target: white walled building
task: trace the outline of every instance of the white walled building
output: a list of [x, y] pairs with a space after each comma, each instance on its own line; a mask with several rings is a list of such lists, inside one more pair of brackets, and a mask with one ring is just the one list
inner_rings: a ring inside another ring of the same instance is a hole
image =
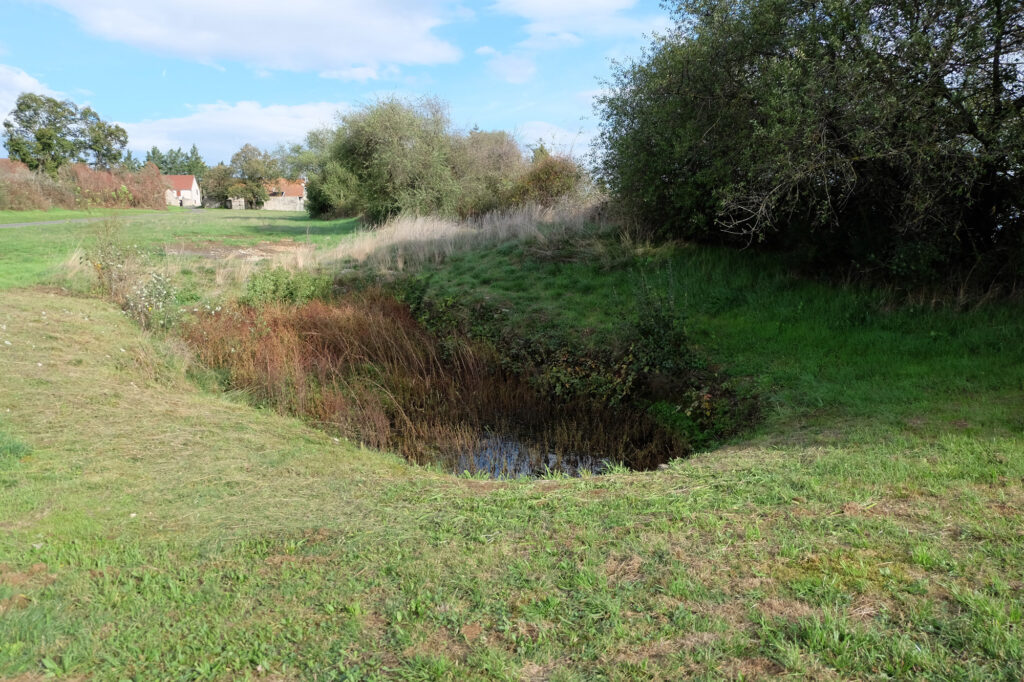
[[168, 188], [165, 192], [165, 198], [168, 206], [198, 207], [202, 205], [200, 190], [195, 175], [164, 175], [163, 178]]

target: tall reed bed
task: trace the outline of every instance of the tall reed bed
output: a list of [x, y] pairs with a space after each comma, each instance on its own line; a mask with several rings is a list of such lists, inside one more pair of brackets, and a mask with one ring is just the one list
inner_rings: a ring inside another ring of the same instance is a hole
[[502, 371], [492, 350], [455, 336], [437, 339], [420, 326], [405, 306], [380, 290], [370, 289], [331, 304], [315, 301], [298, 306], [271, 304], [258, 308], [240, 307], [214, 315], [204, 315], [187, 324], [182, 331], [203, 362], [224, 372], [231, 387], [283, 412], [300, 415], [334, 431], [380, 449], [397, 451], [416, 463], [439, 463], [453, 470], [492, 436], [514, 438], [529, 445], [535, 472], [543, 469], [549, 453], [559, 453], [570, 466], [574, 457], [621, 462], [635, 468], [648, 468], [687, 453], [687, 446], [640, 411], [581, 399], [564, 402], [534, 389], [527, 381]]

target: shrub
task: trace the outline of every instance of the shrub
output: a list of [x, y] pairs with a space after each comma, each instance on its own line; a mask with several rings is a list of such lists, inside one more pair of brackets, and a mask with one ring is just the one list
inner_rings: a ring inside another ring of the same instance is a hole
[[584, 174], [575, 161], [568, 157], [543, 154], [536, 158], [526, 171], [518, 179], [512, 188], [508, 204], [519, 205], [533, 203], [547, 207], [552, 205], [560, 198], [574, 193], [579, 187]]
[[139, 270], [145, 254], [136, 246], [127, 244], [120, 236], [120, 227], [116, 220], [104, 220], [96, 231], [93, 245], [86, 252], [83, 258], [94, 270], [101, 293], [120, 305], [124, 304], [135, 282], [139, 276]]
[[774, 2], [755, 0], [690, 0], [674, 3], [676, 28], [657, 38], [642, 59], [619, 65], [607, 94], [598, 100], [601, 128], [598, 151], [600, 173], [617, 203], [667, 236], [763, 245], [790, 251], [821, 271], [850, 268], [915, 283], [948, 279], [950, 270], [1010, 283], [1024, 274], [1024, 74], [1019, 57], [1024, 48], [1024, 4], [973, 0]]
[[444, 103], [432, 98], [413, 103], [391, 98], [346, 115], [334, 133], [318, 131], [307, 141], [309, 148], [295, 151], [294, 156], [309, 173], [307, 210], [315, 217], [363, 216], [372, 224], [381, 224], [398, 215], [411, 215], [467, 218], [530, 203], [548, 205], [578, 187], [583, 172], [571, 159], [560, 157], [537, 159], [528, 165], [518, 144], [506, 132], [473, 130], [465, 134], [452, 129]]
[[83, 164], [77, 164], [61, 167], [54, 178], [44, 173], [34, 173], [22, 164], [0, 164], [0, 186], [4, 190], [0, 195], [0, 210], [45, 210], [56, 207], [68, 209], [96, 207], [140, 208], [165, 209], [164, 187], [159, 171], [150, 164], [136, 172], [95, 170]]
[[333, 282], [330, 276], [302, 271], [293, 272], [281, 267], [256, 272], [246, 281], [246, 290], [241, 299], [246, 305], [258, 306], [270, 303], [279, 303], [302, 304], [314, 300], [328, 300], [332, 295]]

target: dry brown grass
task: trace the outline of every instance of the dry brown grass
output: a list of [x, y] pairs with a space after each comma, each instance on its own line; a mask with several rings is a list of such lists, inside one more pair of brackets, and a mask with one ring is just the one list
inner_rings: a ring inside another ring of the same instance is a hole
[[593, 196], [582, 199], [565, 199], [546, 207], [534, 203], [507, 210], [495, 211], [476, 218], [462, 220], [434, 217], [410, 216], [399, 217], [377, 228], [360, 232], [333, 248], [319, 255], [316, 261], [325, 266], [352, 263], [365, 264], [385, 270], [400, 270], [423, 263], [437, 263], [457, 252], [486, 248], [511, 241], [530, 242], [544, 242], [555, 236], [570, 236], [593, 228], [600, 223], [601, 197]]
[[[228, 372], [231, 386], [284, 413], [300, 415], [328, 429], [382, 449], [398, 451], [416, 463], [440, 462], [454, 469], [462, 457], [494, 440], [484, 434], [519, 435], [537, 446], [531, 457], [544, 458], [548, 452], [599, 453], [609, 459], [645, 469], [669, 457], [686, 455], [685, 445], [639, 411], [578, 400], [557, 400], [534, 389], [526, 380], [505, 373], [491, 350], [455, 336], [441, 343], [416, 322], [408, 308], [380, 290], [367, 290], [330, 305], [315, 300], [302, 306], [266, 305], [258, 309], [243, 307], [197, 318], [186, 326], [183, 334], [205, 364]], [[536, 471], [544, 469], [540, 459], [532, 463]]]

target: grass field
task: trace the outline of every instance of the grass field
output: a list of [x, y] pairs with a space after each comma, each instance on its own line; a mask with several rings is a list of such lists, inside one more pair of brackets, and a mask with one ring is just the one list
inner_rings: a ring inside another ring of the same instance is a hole
[[[202, 246], [207, 240], [234, 247], [248, 246], [266, 241], [291, 240], [323, 245], [336, 243], [338, 238], [355, 230], [355, 220], [310, 222], [304, 213], [262, 212], [255, 214], [222, 210], [209, 210], [200, 212], [176, 211], [154, 214], [118, 213], [115, 218], [120, 240], [145, 250], [160, 250], [159, 247], [186, 244]], [[0, 289], [49, 282], [59, 275], [59, 268], [76, 249], [88, 249], [95, 241], [102, 224], [65, 223], [67, 224], [29, 226], [3, 230], [0, 237]]]
[[[0, 210], [0, 225], [18, 223], [77, 220], [108, 216], [133, 216], [158, 214], [162, 212], [145, 209], [113, 209], [95, 208], [97, 209], [83, 210], [57, 209], [24, 211]], [[168, 209], [168, 212], [177, 212], [178, 209]]]
[[[494, 481], [450, 477], [326, 435], [290, 418], [250, 407], [240, 395], [204, 392], [189, 378], [201, 373], [174, 340], [145, 335], [106, 302], [34, 288], [89, 234], [85, 225], [0, 231], [0, 269], [0, 648], [0, 677], [64, 676], [103, 679], [704, 679], [1021, 679], [1024, 673], [1024, 354], [1020, 304], [995, 304], [965, 313], [906, 307], [877, 292], [836, 288], [801, 280], [767, 257], [686, 247], [626, 248], [612, 242], [515, 246], [458, 255], [424, 273], [428, 295], [505, 309], [509, 328], [601, 341], [614, 331], [642, 285], [665, 292], [686, 314], [688, 331], [714, 361], [756, 385], [766, 400], [766, 419], [753, 433], [722, 448], [672, 462], [667, 470], [569, 479]], [[292, 237], [328, 247], [352, 231], [353, 225], [224, 213], [134, 219], [126, 228], [150, 245], [211, 240], [247, 243]]]

